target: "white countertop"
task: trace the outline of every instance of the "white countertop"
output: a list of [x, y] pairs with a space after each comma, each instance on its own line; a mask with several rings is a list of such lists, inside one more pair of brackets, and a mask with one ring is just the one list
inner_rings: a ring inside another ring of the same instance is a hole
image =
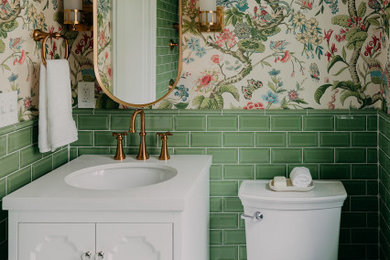
[[[130, 156], [123, 161], [115, 161], [110, 155], [83, 155], [12, 193], [3, 198], [3, 210], [72, 210], [81, 211], [85, 210], [114, 211], [130, 211], [135, 210], [139, 211], [143, 210], [148, 211], [154, 210], [165, 211], [180, 211], [184, 209], [186, 196], [194, 185], [204, 174], [208, 174], [209, 169], [211, 165], [212, 157], [208, 155], [173, 155], [169, 161], [160, 161], [155, 156], [146, 161], [139, 161]], [[119, 163], [158, 164], [174, 167], [177, 171], [177, 175], [168, 181], [148, 186], [132, 188], [121, 190], [91, 190], [76, 188], [67, 184], [64, 179], [67, 175], [82, 169], [94, 166], [110, 164], [121, 164]]]

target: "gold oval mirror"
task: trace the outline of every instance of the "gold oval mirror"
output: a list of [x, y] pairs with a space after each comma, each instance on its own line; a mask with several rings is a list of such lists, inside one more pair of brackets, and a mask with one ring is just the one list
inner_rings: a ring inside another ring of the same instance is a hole
[[152, 105], [164, 99], [175, 87], [180, 77], [182, 63], [181, 50], [182, 27], [181, 22], [181, 0], [94, 0], [93, 4], [94, 36], [94, 67], [97, 80], [104, 92], [112, 99], [120, 104], [131, 107], [144, 107]]

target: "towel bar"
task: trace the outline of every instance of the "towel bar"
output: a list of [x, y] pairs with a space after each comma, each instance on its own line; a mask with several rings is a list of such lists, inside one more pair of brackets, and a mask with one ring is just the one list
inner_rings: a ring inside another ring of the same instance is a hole
[[42, 63], [46, 66], [47, 62], [46, 61], [46, 53], [45, 48], [46, 42], [48, 38], [54, 38], [56, 39], [63, 38], [65, 43], [65, 59], [68, 59], [69, 55], [69, 44], [67, 38], [59, 33], [47, 33], [37, 29], [33, 31], [33, 39], [36, 41], [42, 41], [41, 54]]

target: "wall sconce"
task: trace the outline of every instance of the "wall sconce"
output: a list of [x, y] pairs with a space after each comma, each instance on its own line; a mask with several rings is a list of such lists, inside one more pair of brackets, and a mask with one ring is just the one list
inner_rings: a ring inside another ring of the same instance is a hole
[[64, 0], [64, 24], [71, 25], [71, 30], [76, 31], [91, 31], [93, 27], [86, 24], [85, 23], [85, 19], [84, 15], [90, 13], [88, 12], [92, 12], [92, 8], [89, 8], [89, 6], [83, 6], [83, 0]]
[[200, 3], [199, 14], [199, 30], [202, 32], [214, 32], [223, 31], [224, 27], [224, 8], [220, 6], [216, 6], [216, 0], [200, 0], [199, 3]]

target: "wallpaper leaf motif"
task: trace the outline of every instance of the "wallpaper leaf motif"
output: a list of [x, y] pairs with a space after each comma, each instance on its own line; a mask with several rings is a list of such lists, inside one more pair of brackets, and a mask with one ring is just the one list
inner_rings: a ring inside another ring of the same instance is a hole
[[[321, 109], [387, 107], [390, 101], [390, 59], [387, 44], [389, 33], [390, 4], [388, 0], [298, 0], [289, 2], [280, 0], [218, 0], [218, 5], [225, 6], [225, 31], [218, 33], [202, 33], [198, 32], [197, 15], [198, 0], [183, 0], [183, 71], [180, 82], [169, 97], [153, 107], [168, 109], [295, 109], [310, 108]], [[18, 91], [20, 121], [30, 119], [38, 109], [38, 85], [41, 44], [33, 41], [30, 35], [35, 28], [50, 31], [62, 31], [68, 38], [72, 46], [70, 59], [73, 103], [77, 105], [77, 81], [94, 81], [92, 58], [92, 38], [90, 33], [67, 32], [57, 21], [60, 2], [56, 0], [3, 0], [0, 10], [0, 91]], [[58, 58], [63, 56], [62, 42], [48, 41], [46, 49], [49, 58]], [[106, 60], [103, 75], [107, 75], [106, 82], [111, 82], [110, 58], [103, 51], [98, 57]], [[109, 45], [109, 34], [100, 35], [101, 44]], [[98, 1], [109, 15], [108, 0]], [[97, 87], [96, 98], [102, 98], [101, 89]], [[99, 21], [108, 21], [102, 16]]]
[[[3, 0], [0, 9], [0, 91], [5, 92], [14, 90], [18, 92], [19, 115], [19, 121], [27, 120], [34, 116], [38, 110], [39, 67], [41, 60], [40, 54], [41, 42], [35, 42], [32, 38], [32, 30], [37, 29], [52, 32], [59, 31], [66, 35], [72, 47], [69, 61], [71, 69], [72, 89], [73, 102], [77, 105], [77, 82], [82, 80], [87, 81], [94, 81], [92, 58], [92, 37], [90, 33], [82, 33], [68, 32], [59, 24], [54, 20], [58, 18], [59, 6], [63, 6], [56, 0], [31, 1], [25, 0]], [[53, 59], [63, 57], [64, 53], [63, 42], [54, 40], [48, 40], [45, 47], [48, 58]], [[90, 38], [89, 43], [86, 37]]]
[[[345, 34], [337, 41], [346, 43], [346, 48], [352, 51], [348, 58], [344, 46], [342, 56], [336, 54], [338, 50], [334, 46], [334, 42], [329, 51], [330, 41], [330, 36], [327, 40], [328, 51], [327, 55], [329, 59], [328, 72], [332, 71], [332, 69], [337, 63], [342, 63], [344, 67], [334, 75], [338, 75], [348, 69], [352, 80], [336, 81], [332, 84], [333, 89], [339, 89], [341, 94], [340, 101], [343, 106], [347, 98], [351, 97], [356, 99], [359, 104], [357, 108], [362, 108], [373, 105], [379, 101], [383, 101], [383, 91], [384, 83], [383, 79], [381, 61], [377, 59], [381, 51], [381, 40], [375, 34], [371, 35], [371, 39], [366, 46], [364, 54], [362, 53], [362, 49], [369, 37], [368, 31], [372, 25], [368, 20], [372, 16], [377, 16], [377, 12], [389, 7], [384, 5], [377, 1], [369, 1], [369, 7], [374, 10], [366, 15], [367, 11], [366, 2], [361, 2], [357, 10], [355, 1], [351, 0], [347, 2], [349, 15], [339, 15], [332, 18], [332, 24], [343, 27], [339, 32]], [[374, 85], [381, 86], [377, 93], [369, 95], [366, 93], [367, 88]], [[323, 88], [319, 88], [316, 92], [317, 102], [319, 101], [324, 93]], [[383, 28], [379, 27], [375, 29], [380, 32], [380, 38], [388, 36], [388, 34]], [[358, 73], [358, 62], [361, 62], [364, 69]], [[385, 19], [390, 19], [386, 15]], [[383, 16], [377, 19], [383, 19]]]
[[[385, 100], [384, 93], [388, 87], [384, 69], [386, 50], [382, 49], [386, 44], [389, 32], [388, 25], [390, 5], [388, 1], [378, 0], [349, 0], [340, 2], [336, 0], [302, 0], [289, 2], [276, 0], [243, 0], [237, 1], [219, 0], [218, 4], [225, 7], [225, 30], [219, 33], [199, 33], [197, 25], [197, 0], [183, 0], [184, 62], [183, 75], [178, 87], [189, 88], [185, 108], [200, 109], [260, 109], [285, 109], [318, 108], [324, 109], [380, 107]], [[160, 105], [166, 108], [174, 108], [176, 104], [183, 104], [175, 92]], [[266, 83], [258, 88], [249, 87], [249, 80]], [[207, 52], [199, 55], [199, 49], [203, 49]], [[228, 86], [229, 91], [220, 91]]]

